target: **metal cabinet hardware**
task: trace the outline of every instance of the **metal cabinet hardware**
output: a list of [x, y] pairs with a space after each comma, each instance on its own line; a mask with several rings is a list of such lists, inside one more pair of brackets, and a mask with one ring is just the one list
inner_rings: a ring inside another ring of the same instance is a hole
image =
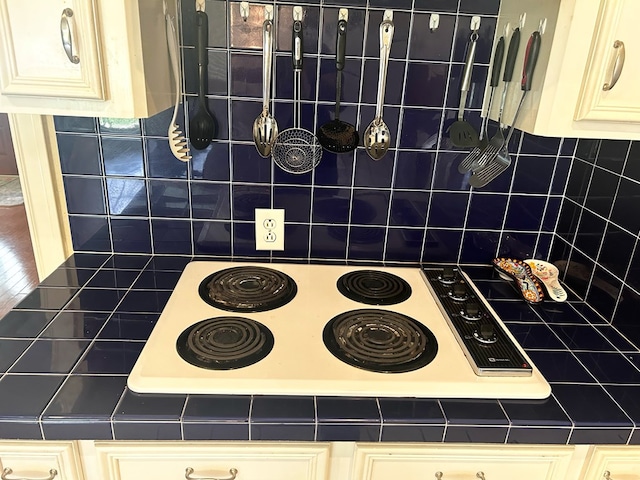
[[76, 50], [76, 30], [73, 10], [69, 8], [65, 8], [62, 12], [60, 23], [60, 29], [62, 45], [70, 62], [74, 64], [79, 64], [80, 60]]
[[603, 478], [606, 480], [613, 480], [611, 476], [610, 475], [610, 471], [606, 470], [603, 475]]
[[30, 478], [24, 477], [8, 477], [13, 474], [13, 470], [10, 468], [4, 468], [0, 476], [0, 480], [52, 480], [56, 477], [58, 473], [56, 469], [51, 469], [49, 472], [49, 476], [47, 477]]
[[196, 476], [192, 476], [194, 469], [188, 466], [185, 471], [185, 479], [190, 480], [235, 480], [238, 473], [238, 470], [232, 467], [229, 471], [230, 476], [222, 478], [220, 477], [212, 477]]
[[610, 80], [602, 86], [603, 91], [608, 91], [612, 89], [616, 84], [622, 72], [624, 66], [625, 58], [625, 47], [623, 42], [619, 40], [616, 40], [613, 45], [615, 53], [613, 58], [611, 72]]
[[[476, 474], [476, 478], [480, 480], [486, 480], [484, 472], [480, 471], [479, 470]], [[443, 478], [443, 474], [441, 471], [437, 471], [436, 473], [435, 471], [435, 476], [436, 480], [442, 480]]]

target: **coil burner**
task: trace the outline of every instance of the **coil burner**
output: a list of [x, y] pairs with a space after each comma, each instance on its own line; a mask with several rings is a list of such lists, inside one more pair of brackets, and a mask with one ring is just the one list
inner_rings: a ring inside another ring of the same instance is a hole
[[256, 321], [239, 317], [217, 317], [201, 321], [189, 327], [180, 334], [176, 343], [177, 352], [184, 360], [195, 366], [211, 370], [228, 370], [242, 368], [258, 362], [268, 355], [274, 344], [274, 337], [268, 328]]
[[403, 314], [377, 309], [362, 309], [345, 312], [328, 321], [323, 331], [323, 338], [325, 345], [334, 356], [348, 364], [369, 371], [384, 373], [400, 373], [416, 370], [428, 364], [435, 358], [438, 348], [436, 339], [432, 332], [419, 322]]
[[262, 312], [278, 308], [290, 302], [295, 296], [297, 292], [297, 286], [294, 280], [286, 274], [269, 268], [250, 266], [243, 266], [220, 270], [208, 276], [200, 283], [199, 292], [202, 299], [212, 306], [226, 311], [239, 312]]
[[406, 300], [411, 296], [412, 292], [410, 285], [403, 279], [393, 274], [381, 271], [373, 270], [357, 270], [359, 271], [350, 272], [340, 277], [337, 282], [337, 288], [345, 297], [358, 302], [370, 305], [391, 305], [400, 303]]

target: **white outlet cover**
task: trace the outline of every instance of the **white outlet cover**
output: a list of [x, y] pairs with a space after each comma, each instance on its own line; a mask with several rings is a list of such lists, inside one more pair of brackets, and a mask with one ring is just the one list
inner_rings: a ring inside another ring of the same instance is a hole
[[[284, 251], [284, 221], [285, 209], [255, 209], [255, 220], [256, 250]], [[266, 227], [273, 225], [271, 229]]]

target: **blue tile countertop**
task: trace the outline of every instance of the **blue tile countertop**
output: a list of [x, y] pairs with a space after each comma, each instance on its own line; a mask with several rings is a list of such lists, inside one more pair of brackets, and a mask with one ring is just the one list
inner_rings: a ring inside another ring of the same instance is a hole
[[487, 266], [465, 268], [553, 387], [551, 396], [543, 401], [373, 398], [174, 395], [137, 395], [126, 388], [127, 377], [189, 258], [128, 255], [75, 254], [0, 321], [0, 439], [103, 439], [240, 440], [468, 442], [574, 444], [640, 444], [640, 351], [586, 305], [574, 299], [564, 304], [545, 303], [532, 308], [519, 300], [513, 287], [500, 279]]

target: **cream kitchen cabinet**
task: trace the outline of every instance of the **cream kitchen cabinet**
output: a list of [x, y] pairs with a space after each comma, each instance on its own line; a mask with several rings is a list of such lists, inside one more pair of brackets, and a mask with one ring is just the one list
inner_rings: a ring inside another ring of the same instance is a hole
[[[158, 0], [0, 0], [0, 111], [18, 113], [119, 117], [126, 118], [147, 117], [172, 106], [172, 81], [167, 50], [163, 2]], [[176, 0], [165, 0], [169, 10], [175, 16]]]
[[251, 480], [326, 480], [328, 476], [328, 465], [330, 453], [330, 444], [318, 443], [294, 444], [296, 443], [239, 442], [95, 442], [95, 452], [101, 479], [108, 480], [135, 480], [146, 479], [163, 480], [190, 479]]
[[599, 446], [595, 446], [591, 455], [580, 478], [584, 480], [640, 480], [640, 447]]
[[[521, 43], [512, 85], [510, 85], [505, 114], [506, 123], [510, 123], [522, 93], [519, 85], [527, 42], [531, 33], [539, 28], [542, 21], [547, 21], [541, 39], [541, 48], [531, 90], [524, 102], [516, 127], [530, 133], [546, 136], [640, 139], [640, 92], [635, 81], [640, 75], [640, 38], [637, 34], [637, 20], [640, 16], [640, 3], [636, 0], [503, 0], [496, 32], [497, 37], [504, 34], [507, 25], [512, 29], [520, 24], [522, 15], [526, 14], [521, 32]], [[491, 117], [496, 120], [500, 102], [494, 101]], [[502, 92], [502, 83], [497, 90]]]
[[2, 480], [19, 480], [32, 478], [42, 480], [84, 480], [82, 465], [76, 442], [68, 441], [0, 441], [0, 468]]
[[414, 444], [410, 445], [394, 444], [358, 444], [356, 448], [353, 479], [362, 480], [387, 480], [395, 478], [410, 480], [440, 479], [447, 480], [567, 480], [574, 453], [574, 447], [566, 446], [490, 445], [449, 445], [443, 446]]

